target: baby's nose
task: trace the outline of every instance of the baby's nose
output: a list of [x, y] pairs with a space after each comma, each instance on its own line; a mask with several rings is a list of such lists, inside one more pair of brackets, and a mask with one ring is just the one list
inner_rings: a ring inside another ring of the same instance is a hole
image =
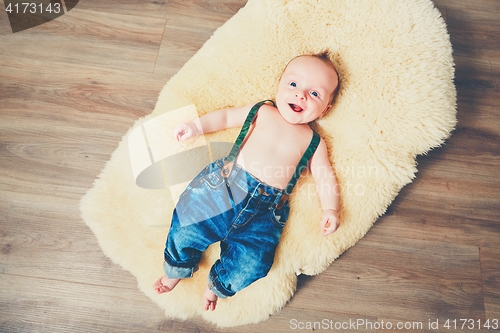
[[304, 92], [300, 91], [299, 91], [295, 93], [295, 97], [302, 99], [302, 100], [305, 99], [306, 94]]

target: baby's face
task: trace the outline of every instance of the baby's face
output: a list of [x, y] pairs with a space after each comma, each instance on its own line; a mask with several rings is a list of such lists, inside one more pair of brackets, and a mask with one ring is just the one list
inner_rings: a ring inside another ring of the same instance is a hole
[[329, 66], [320, 59], [310, 56], [301, 56], [291, 61], [286, 68], [279, 83], [276, 98], [277, 107], [284, 119], [293, 124], [297, 124], [308, 123], [324, 115], [331, 108], [332, 95], [338, 84], [338, 78], [334, 69]]

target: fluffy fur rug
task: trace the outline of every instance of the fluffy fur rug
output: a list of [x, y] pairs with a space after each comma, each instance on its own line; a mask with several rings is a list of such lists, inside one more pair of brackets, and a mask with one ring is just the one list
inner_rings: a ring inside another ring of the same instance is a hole
[[[152, 118], [193, 103], [200, 115], [223, 107], [241, 105], [273, 97], [279, 77], [287, 62], [297, 55], [318, 52], [328, 48], [332, 51], [342, 79], [342, 87], [334, 109], [315, 126], [327, 143], [341, 188], [341, 227], [333, 236], [322, 238], [318, 224], [322, 214], [311, 176], [302, 177], [291, 198], [292, 210], [272, 269], [268, 276], [231, 298], [220, 300], [216, 311], [203, 313], [201, 296], [206, 284], [208, 269], [218, 256], [218, 245], [210, 247], [202, 261], [200, 269], [192, 279], [183, 281], [171, 294], [156, 295], [151, 285], [162, 274], [163, 250], [176, 191], [144, 189], [136, 185], [130, 163], [127, 133], [92, 188], [81, 200], [82, 217], [95, 234], [105, 254], [137, 277], [139, 288], [164, 310], [168, 318], [184, 318], [199, 315], [221, 327], [260, 322], [283, 307], [296, 290], [297, 272], [311, 275], [320, 273], [335, 259], [362, 237], [385, 210], [403, 186], [413, 180], [416, 170], [415, 156], [443, 143], [455, 125], [456, 92], [453, 83], [454, 72], [451, 45], [443, 19], [430, 0], [249, 0], [246, 6], [214, 33], [210, 39], [165, 86], [151, 115], [136, 122], [137, 127]], [[208, 142], [233, 142], [239, 129], [232, 129], [205, 136]], [[164, 143], [169, 155], [195, 147], [204, 146], [203, 142], [189, 142], [179, 146], [172, 141]], [[182, 118], [182, 114], [165, 123], [164, 131], [169, 133], [176, 122]]]

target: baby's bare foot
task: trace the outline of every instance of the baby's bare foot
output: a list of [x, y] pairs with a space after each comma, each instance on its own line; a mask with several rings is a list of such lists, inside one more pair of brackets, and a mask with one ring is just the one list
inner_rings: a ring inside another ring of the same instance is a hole
[[170, 279], [165, 275], [161, 277], [154, 283], [153, 287], [159, 295], [160, 294], [172, 291], [179, 282], [182, 279]]
[[218, 298], [211, 290], [207, 287], [203, 294], [204, 310], [207, 311], [213, 311], [215, 310]]

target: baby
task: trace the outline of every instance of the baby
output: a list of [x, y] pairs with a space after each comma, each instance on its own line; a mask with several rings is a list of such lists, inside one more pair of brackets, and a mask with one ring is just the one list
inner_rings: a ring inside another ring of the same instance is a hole
[[190, 183], [181, 195], [173, 214], [171, 227], [166, 241], [164, 270], [166, 274], [157, 280], [153, 287], [159, 293], [169, 292], [184, 278], [191, 277], [198, 267], [202, 252], [211, 244], [220, 241], [220, 257], [210, 269], [208, 285], [203, 294], [204, 309], [214, 311], [218, 298], [231, 296], [267, 274], [273, 264], [275, 251], [289, 213], [288, 198], [303, 169], [309, 166], [316, 183], [323, 211], [320, 227], [324, 237], [336, 231], [340, 223], [338, 214], [339, 204], [336, 179], [329, 161], [326, 144], [310, 127], [309, 123], [325, 115], [331, 107], [339, 85], [339, 77], [326, 52], [321, 54], [300, 56], [290, 61], [282, 75], [277, 89], [276, 102], [268, 101], [246, 106], [219, 110], [205, 115], [190, 123], [182, 123], [175, 128], [174, 135], [177, 141], [189, 139], [194, 136], [234, 127], [243, 127], [228, 157], [212, 162]]

